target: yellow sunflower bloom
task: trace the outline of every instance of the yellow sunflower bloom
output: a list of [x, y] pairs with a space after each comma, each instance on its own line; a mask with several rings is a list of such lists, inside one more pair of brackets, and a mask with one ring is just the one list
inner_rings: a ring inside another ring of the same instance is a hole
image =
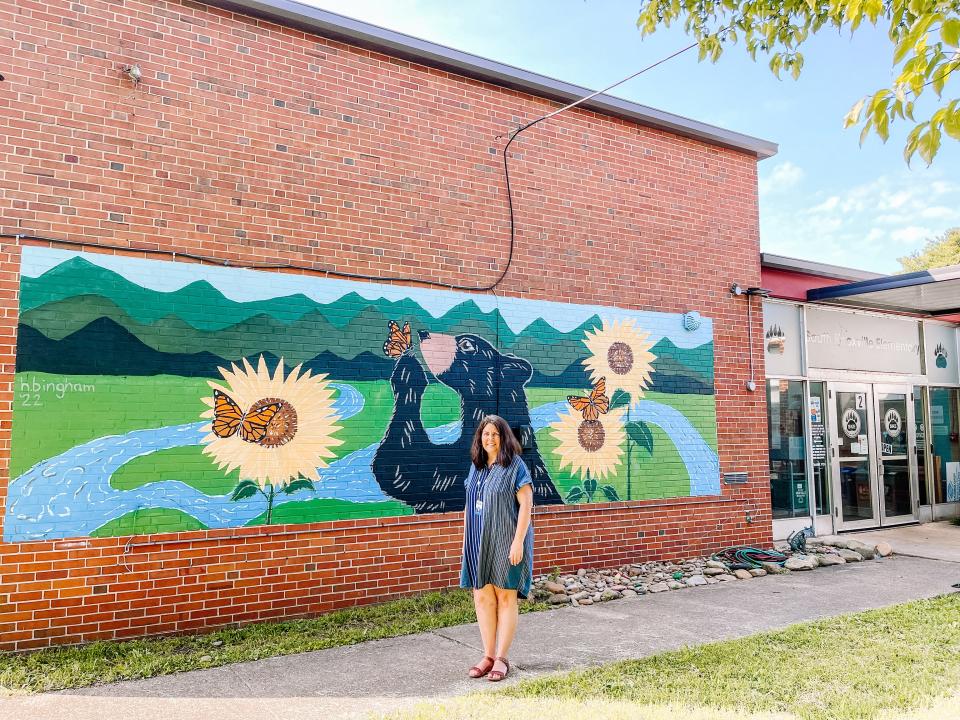
[[616, 390], [622, 390], [630, 395], [632, 405], [638, 402], [649, 383], [653, 370], [652, 366], [655, 356], [650, 351], [652, 344], [648, 339], [650, 335], [637, 328], [632, 318], [612, 321], [604, 319], [600, 329], [586, 332], [584, 342], [591, 354], [583, 362], [594, 384], [602, 377], [606, 377], [606, 386], [611, 397]]
[[597, 420], [585, 420], [580, 412], [570, 408], [552, 426], [552, 436], [560, 443], [555, 451], [560, 457], [560, 469], [570, 465], [571, 472], [601, 480], [614, 471], [622, 462], [625, 434], [623, 426], [624, 408], [611, 409], [608, 414], [601, 414]]
[[[200, 417], [217, 419], [220, 434], [213, 432], [213, 424], [204, 427], [209, 433], [204, 439], [204, 453], [212, 457], [220, 468], [228, 472], [238, 468], [241, 479], [252, 480], [263, 488], [267, 485], [283, 485], [301, 476], [316, 481], [320, 480], [318, 468], [328, 467], [327, 460], [336, 456], [331, 449], [344, 441], [331, 436], [341, 428], [335, 423], [339, 419], [333, 408], [333, 390], [325, 375], [312, 376], [309, 370], [300, 374], [300, 364], [285, 377], [282, 357], [272, 377], [262, 355], [255, 370], [245, 358], [242, 369], [233, 363], [230, 370], [219, 368], [226, 384], [208, 382], [216, 395], [201, 399], [209, 408]], [[232, 414], [235, 422], [223, 423]]]

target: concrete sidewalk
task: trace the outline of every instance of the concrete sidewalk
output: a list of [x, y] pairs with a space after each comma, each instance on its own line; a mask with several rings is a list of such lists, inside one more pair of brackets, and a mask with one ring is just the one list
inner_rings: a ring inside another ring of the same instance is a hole
[[[0, 717], [20, 720], [133, 718], [140, 720], [193, 718], [220, 720], [325, 718], [360, 718], [427, 699], [451, 696], [497, 686], [465, 677], [465, 670], [481, 656], [476, 625], [464, 625], [422, 634], [303, 654], [42, 696], [0, 699]], [[523, 616], [512, 656], [514, 667], [509, 682], [551, 672], [640, 657], [685, 646], [738, 637], [799, 622], [954, 592], [950, 585], [960, 582], [960, 564], [948, 561], [894, 556], [886, 559], [707, 586]]]

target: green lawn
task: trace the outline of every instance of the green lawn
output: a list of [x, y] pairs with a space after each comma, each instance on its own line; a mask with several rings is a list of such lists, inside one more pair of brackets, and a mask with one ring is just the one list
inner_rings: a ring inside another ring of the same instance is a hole
[[571, 673], [551, 675], [519, 683], [496, 695], [482, 694], [450, 702], [433, 703], [394, 717], [425, 720], [536, 716], [541, 717], [626, 718], [738, 718], [790, 718], [804, 720], [871, 720], [915, 717], [936, 720], [960, 716], [960, 594], [953, 595], [794, 626], [781, 630]]
[[[114, 642], [98, 642], [83, 646], [47, 649], [19, 655], [0, 654], [0, 694], [42, 692], [175, 673], [353, 644], [369, 640], [411, 634], [475, 621], [472, 597], [465, 590], [451, 590], [369, 606], [336, 611], [312, 619], [246, 625], [240, 628], [219, 630], [208, 634]], [[521, 612], [550, 609], [545, 603], [520, 602]]]

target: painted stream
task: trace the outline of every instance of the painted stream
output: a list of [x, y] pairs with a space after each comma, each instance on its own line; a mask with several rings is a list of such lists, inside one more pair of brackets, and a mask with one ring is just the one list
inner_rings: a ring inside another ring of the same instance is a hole
[[[40, 462], [10, 483], [4, 532], [5, 542], [85, 536], [108, 522], [138, 509], [163, 508], [182, 511], [210, 528], [239, 527], [265, 512], [265, 502], [260, 495], [234, 502], [230, 495], [207, 495], [178, 480], [155, 482], [130, 490], [117, 490], [110, 485], [110, 478], [120, 467], [136, 458], [161, 450], [199, 444], [206, 433], [200, 430], [207, 422], [196, 423], [132, 431], [122, 435], [99, 438], [75, 447], [55, 457]], [[693, 496], [720, 494], [718, 457], [684, 415], [670, 406], [643, 400], [634, 409], [639, 419], [658, 426], [672, 439], [687, 469]], [[277, 499], [275, 505], [317, 498], [333, 498], [358, 502], [388, 501], [370, 471], [376, 443], [341, 458], [320, 472], [322, 479], [314, 491], [303, 489]], [[339, 390], [334, 409], [343, 420], [361, 411], [365, 402], [362, 395], [350, 385], [332, 384]], [[561, 400], [531, 409], [531, 420], [536, 431], [554, 422], [568, 403]], [[427, 430], [434, 443], [453, 443], [460, 435], [459, 421]]]

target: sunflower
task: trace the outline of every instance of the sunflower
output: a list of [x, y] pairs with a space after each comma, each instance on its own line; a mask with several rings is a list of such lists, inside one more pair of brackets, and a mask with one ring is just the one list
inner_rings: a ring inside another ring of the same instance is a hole
[[605, 319], [600, 329], [586, 332], [584, 342], [591, 354], [588, 358], [582, 361], [590, 375], [591, 382], [595, 384], [602, 377], [606, 377], [606, 385], [612, 395], [618, 389], [629, 394], [633, 405], [641, 398], [653, 372], [652, 363], [656, 357], [649, 351], [653, 344], [648, 341], [649, 335], [636, 327], [632, 319], [610, 321]]
[[583, 477], [589, 473], [589, 477], [596, 479], [603, 479], [621, 464], [625, 437], [623, 425], [624, 408], [611, 409], [607, 414], [601, 414], [597, 420], [585, 420], [580, 412], [570, 408], [552, 426], [552, 435], [559, 444], [555, 451], [560, 457], [560, 470], [569, 464], [573, 473], [578, 473]]
[[[310, 370], [300, 373], [300, 364], [284, 376], [282, 357], [272, 377], [261, 355], [256, 371], [245, 358], [242, 369], [233, 363], [230, 370], [218, 368], [225, 381], [225, 387], [212, 381], [208, 383], [215, 392], [226, 395], [226, 414], [233, 408], [236, 418], [242, 414], [246, 423], [260, 421], [259, 433], [244, 436], [243, 427], [237, 424], [237, 431], [225, 438], [212, 432], [212, 424], [204, 427], [210, 433], [202, 440], [206, 444], [203, 451], [214, 459], [220, 468], [228, 472], [238, 467], [242, 479], [249, 479], [264, 487], [269, 484], [283, 485], [302, 476], [311, 480], [321, 480], [317, 469], [327, 467], [326, 460], [336, 456], [330, 449], [344, 442], [331, 436], [341, 428], [335, 423], [339, 419], [333, 408], [333, 391], [325, 375], [312, 376]], [[204, 397], [203, 401], [209, 408], [200, 417], [215, 418], [215, 397]]]

